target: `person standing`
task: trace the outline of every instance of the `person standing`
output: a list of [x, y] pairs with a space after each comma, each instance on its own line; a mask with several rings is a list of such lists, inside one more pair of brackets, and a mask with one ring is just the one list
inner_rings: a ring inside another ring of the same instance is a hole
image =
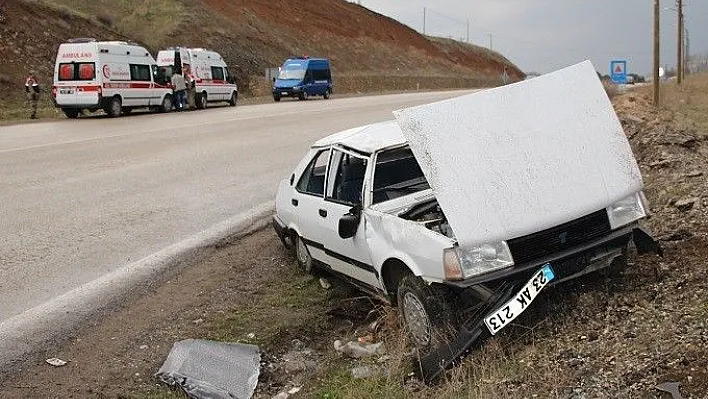
[[31, 119], [37, 119], [37, 112], [40, 90], [39, 84], [34, 71], [30, 71], [29, 75], [25, 81], [25, 88], [27, 99], [32, 111], [31, 114]]
[[186, 82], [187, 92], [187, 101], [189, 109], [192, 110], [195, 108], [196, 90], [196, 81], [195, 77], [192, 73], [189, 64], [185, 64], [183, 71], [184, 71], [184, 77]]
[[178, 111], [183, 111], [185, 107], [185, 99], [186, 83], [181, 71], [177, 70], [171, 77], [171, 82], [176, 101], [176, 106]]

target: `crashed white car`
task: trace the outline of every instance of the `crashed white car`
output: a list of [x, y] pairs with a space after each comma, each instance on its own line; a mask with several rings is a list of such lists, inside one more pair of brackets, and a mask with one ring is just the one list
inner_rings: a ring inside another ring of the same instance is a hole
[[533, 80], [396, 112], [396, 120], [355, 128], [318, 140], [290, 176], [280, 183], [273, 225], [286, 246], [294, 247], [299, 264], [307, 270], [317, 267], [330, 271], [399, 306], [408, 331], [419, 350], [424, 378], [431, 379], [487, 334], [496, 334], [524, 311], [544, 287], [625, 261], [632, 241], [640, 252], [662, 252], [653, 239], [637, 222], [648, 214], [641, 176], [621, 126], [591, 64], [587, 62]]

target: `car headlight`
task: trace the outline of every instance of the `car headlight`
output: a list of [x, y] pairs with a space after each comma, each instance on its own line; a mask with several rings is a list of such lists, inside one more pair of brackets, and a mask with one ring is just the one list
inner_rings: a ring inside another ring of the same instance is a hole
[[646, 206], [645, 199], [642, 193], [640, 192], [632, 195], [607, 207], [607, 214], [609, 219], [610, 225], [613, 230], [621, 227], [633, 222], [646, 216]]
[[297, 91], [301, 89], [301, 86], [294, 86], [292, 89], [295, 91]]
[[499, 242], [490, 244], [485, 244], [468, 249], [451, 248], [444, 250], [443, 257], [446, 278], [450, 280], [458, 280], [513, 266], [514, 262], [507, 244], [504, 240]]

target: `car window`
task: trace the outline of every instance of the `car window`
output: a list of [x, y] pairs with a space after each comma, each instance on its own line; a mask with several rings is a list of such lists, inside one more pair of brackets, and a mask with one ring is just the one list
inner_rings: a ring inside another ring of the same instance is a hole
[[367, 160], [341, 151], [333, 150], [330, 162], [330, 169], [328, 178], [329, 186], [328, 184], [326, 199], [350, 205], [356, 205], [361, 203], [362, 199], [362, 191], [367, 165]]
[[329, 150], [322, 150], [315, 155], [303, 173], [296, 187], [298, 191], [314, 195], [323, 196], [324, 194], [325, 179], [326, 169], [329, 157]]
[[379, 203], [398, 197], [430, 188], [429, 185], [417, 161], [409, 147], [383, 151], [377, 156], [374, 174], [373, 195], [372, 204]]
[[212, 79], [214, 80], [223, 81], [224, 79], [224, 73], [222, 68], [220, 67], [212, 66], [211, 69]]

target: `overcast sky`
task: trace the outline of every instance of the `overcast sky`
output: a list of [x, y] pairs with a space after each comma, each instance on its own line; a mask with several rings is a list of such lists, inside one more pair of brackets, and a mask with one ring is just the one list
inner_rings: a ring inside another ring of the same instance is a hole
[[[652, 65], [653, 25], [653, 0], [360, 0], [363, 6], [396, 19], [419, 31], [423, 31], [423, 8], [426, 7], [426, 34], [467, 40], [467, 19], [470, 19], [470, 42], [489, 47], [489, 34], [492, 33], [492, 46], [509, 58], [524, 71], [549, 72], [590, 58], [598, 71], [608, 73], [610, 60], [627, 59], [629, 72], [651, 75]], [[708, 52], [708, 0], [685, 0], [686, 27], [689, 31], [691, 54]], [[676, 12], [663, 9], [675, 6], [675, 0], [661, 0], [661, 64], [673, 68], [676, 63]]]

